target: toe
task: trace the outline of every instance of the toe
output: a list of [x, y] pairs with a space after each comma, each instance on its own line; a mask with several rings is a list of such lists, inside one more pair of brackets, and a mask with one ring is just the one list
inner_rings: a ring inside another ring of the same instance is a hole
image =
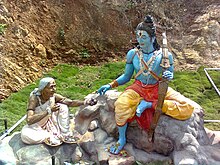
[[115, 154], [116, 147], [115, 146], [111, 146], [110, 149], [110, 153]]

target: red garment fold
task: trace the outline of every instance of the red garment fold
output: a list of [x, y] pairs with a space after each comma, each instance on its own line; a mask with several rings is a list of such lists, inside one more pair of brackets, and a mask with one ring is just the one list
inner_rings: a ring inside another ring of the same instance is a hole
[[140, 117], [137, 117], [136, 115], [131, 119], [130, 119], [126, 122], [131, 122], [134, 120], [136, 120], [142, 129], [147, 130], [149, 130], [151, 122], [153, 118], [154, 113], [158, 98], [158, 89], [159, 83], [152, 85], [146, 85], [142, 84], [142, 82], [138, 80], [134, 80], [136, 81], [130, 86], [125, 89], [131, 89], [138, 93], [140, 96], [144, 98], [144, 100], [149, 101], [147, 102], [152, 102], [152, 108], [148, 108], [144, 110]]

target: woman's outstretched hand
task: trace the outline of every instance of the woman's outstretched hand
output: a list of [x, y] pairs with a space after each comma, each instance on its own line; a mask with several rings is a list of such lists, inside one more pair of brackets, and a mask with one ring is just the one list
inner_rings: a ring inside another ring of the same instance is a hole
[[86, 99], [84, 102], [85, 105], [89, 105], [92, 106], [97, 104], [97, 100], [93, 98], [88, 98], [90, 99]]

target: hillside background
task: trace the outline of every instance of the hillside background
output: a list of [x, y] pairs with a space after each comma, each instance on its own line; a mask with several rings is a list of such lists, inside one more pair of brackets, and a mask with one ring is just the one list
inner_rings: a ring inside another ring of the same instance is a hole
[[[136, 26], [143, 18], [147, 14], [151, 14], [155, 19], [156, 23], [164, 29], [167, 29], [167, 34], [170, 50], [173, 54], [175, 59], [175, 70], [197, 70], [200, 66], [211, 67], [220, 67], [220, 24], [220, 0], [144, 0], [65, 0], [0, 0], [0, 101], [4, 100], [12, 93], [16, 92], [41, 77], [43, 73], [47, 72], [56, 65], [60, 63], [69, 63], [77, 65], [87, 64], [96, 65], [109, 61], [119, 61], [125, 58], [127, 50], [133, 46], [130, 41], [134, 39], [133, 31]], [[158, 32], [159, 41], [161, 37]]]

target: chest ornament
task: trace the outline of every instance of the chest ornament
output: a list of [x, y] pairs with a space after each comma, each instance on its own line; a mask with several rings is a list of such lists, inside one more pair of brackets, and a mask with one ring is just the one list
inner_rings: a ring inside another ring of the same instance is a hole
[[[147, 76], [152, 73], [149, 72], [152, 71], [153, 65], [155, 61], [157, 55], [158, 55], [157, 51], [154, 51], [153, 55], [152, 56], [146, 63], [146, 65], [143, 64], [144, 58], [143, 52], [141, 51], [140, 50], [138, 54], [139, 58], [139, 64], [141, 72], [141, 74], [145, 75], [143, 76]], [[147, 64], [148, 68], [148, 69], [145, 67]], [[146, 71], [148, 72], [145, 72]]]

